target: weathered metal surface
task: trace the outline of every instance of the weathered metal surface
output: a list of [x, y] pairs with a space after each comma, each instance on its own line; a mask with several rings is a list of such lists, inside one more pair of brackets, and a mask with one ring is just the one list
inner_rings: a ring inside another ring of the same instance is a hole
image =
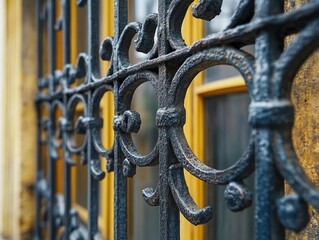
[[[159, 0], [158, 14], [148, 15], [143, 23], [127, 23], [127, 0], [114, 0], [114, 37], [107, 37], [100, 45], [99, 40], [99, 10], [98, 1], [77, 1], [79, 7], [86, 7], [88, 12], [88, 52], [79, 55], [77, 66], [70, 66], [70, 41], [69, 0], [62, 1], [63, 11], [61, 28], [56, 26], [54, 1], [38, 1], [38, 12], [39, 34], [41, 34], [43, 21], [47, 21], [48, 27], [51, 70], [48, 76], [43, 76], [41, 51], [42, 43], [39, 37], [39, 88], [37, 103], [40, 133], [47, 132], [46, 139], [39, 139], [37, 144], [48, 146], [48, 178], [44, 178], [40, 150], [38, 161], [37, 201], [42, 203], [37, 206], [37, 225], [35, 238], [41, 239], [42, 221], [48, 222], [50, 239], [55, 239], [63, 226], [63, 239], [69, 239], [73, 236], [83, 236], [70, 200], [70, 171], [74, 164], [72, 159], [74, 155], [80, 155], [88, 166], [88, 239], [98, 238], [98, 183], [105, 175], [100, 166], [106, 157], [108, 171], [114, 171], [114, 239], [127, 239], [127, 177], [134, 177], [136, 167], [159, 165], [160, 177], [156, 189], [147, 188], [142, 192], [147, 203], [160, 208], [160, 229], [161, 239], [179, 239], [179, 215], [180, 211], [192, 224], [203, 224], [210, 220], [215, 206], [199, 208], [190, 196], [184, 177], [183, 168], [195, 177], [213, 185], [226, 185], [225, 200], [231, 210], [238, 211], [250, 206], [253, 194], [242, 182], [255, 170], [256, 180], [256, 239], [284, 239], [286, 229], [301, 231], [308, 222], [307, 207], [319, 208], [319, 190], [306, 175], [295, 154], [291, 136], [294, 109], [290, 101], [291, 86], [298, 69], [318, 46], [319, 32], [319, 2], [314, 1], [286, 14], [283, 13], [284, 2], [276, 0], [242, 0], [229, 26], [223, 31], [208, 36], [186, 47], [180, 30], [187, 10], [194, 1], [174, 0]], [[251, 99], [249, 121], [253, 129], [250, 142], [242, 156], [234, 165], [224, 170], [218, 170], [207, 166], [194, 155], [187, 142], [183, 130], [186, 119], [184, 101], [188, 87], [196, 75], [209, 67], [222, 64], [231, 65], [239, 71], [245, 80]], [[141, 120], [138, 113], [130, 109], [135, 88], [147, 81], [153, 85], [159, 105], [156, 118], [159, 137], [154, 149], [147, 155], [140, 154], [132, 140], [131, 133], [139, 131]], [[102, 96], [107, 91], [113, 91], [115, 115], [113, 127], [115, 132], [114, 145], [110, 150], [103, 146], [100, 132], [104, 122], [99, 113]], [[198, 18], [214, 21], [214, 17], [219, 14], [222, 1], [203, 0], [193, 7], [193, 15]], [[55, 168], [59, 148], [63, 151], [64, 173], [64, 203], [61, 209], [55, 187]], [[64, 68], [58, 72], [55, 63], [55, 45], [56, 31], [64, 32]], [[148, 58], [135, 64], [130, 63], [129, 47], [136, 34], [135, 50], [148, 53]], [[106, 76], [99, 76], [99, 58], [110, 61], [110, 67]], [[72, 137], [75, 132], [83, 134], [85, 139], [81, 146], [73, 146]], [[295, 33], [299, 34], [289, 47], [284, 50], [284, 38]], [[256, 47], [255, 56], [245, 52], [241, 47], [254, 43]], [[75, 110], [78, 103], [83, 104], [83, 114], [74, 123]], [[284, 179], [296, 193], [291, 196], [284, 196]], [[50, 110], [45, 122], [40, 111], [44, 106]], [[49, 210], [45, 220], [40, 213], [45, 206]], [[62, 115], [59, 120], [55, 115], [55, 108], [61, 109]], [[76, 80], [85, 76], [85, 82], [77, 84]], [[43, 17], [41, 6], [45, 9], [47, 18]], [[153, 40], [157, 29], [157, 43]]]

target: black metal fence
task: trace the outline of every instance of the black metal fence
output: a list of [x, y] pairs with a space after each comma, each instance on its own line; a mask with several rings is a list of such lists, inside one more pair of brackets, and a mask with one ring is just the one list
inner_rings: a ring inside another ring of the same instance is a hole
[[[38, 36], [38, 91], [36, 102], [38, 117], [38, 148], [36, 202], [37, 216], [35, 239], [55, 238], [72, 239], [96, 239], [98, 235], [98, 185], [105, 175], [100, 166], [107, 161], [107, 171], [114, 171], [114, 239], [127, 239], [127, 177], [133, 177], [136, 167], [159, 165], [159, 181], [156, 189], [147, 188], [142, 192], [146, 203], [160, 208], [160, 239], [179, 239], [179, 212], [193, 224], [204, 224], [212, 218], [214, 206], [199, 208], [190, 195], [184, 177], [183, 170], [190, 172], [194, 177], [213, 185], [227, 185], [225, 192], [225, 202], [232, 211], [239, 211], [250, 206], [252, 199], [252, 194], [242, 181], [255, 171], [256, 202], [255, 217], [256, 239], [285, 239], [285, 228], [297, 231], [303, 229], [309, 220], [308, 204], [319, 210], [319, 190], [306, 176], [295, 155], [291, 139], [291, 132], [294, 110], [289, 98], [291, 84], [298, 69], [306, 59], [319, 46], [319, 1], [313, 1], [289, 13], [283, 13], [284, 0], [241, 0], [229, 25], [224, 31], [212, 34], [188, 46], [184, 43], [181, 33], [181, 28], [186, 12], [194, 0], [158, 0], [158, 14], [151, 14], [141, 23], [127, 21], [127, 0], [114, 0], [114, 35], [99, 43], [99, 0], [77, 0], [78, 8], [86, 5], [88, 13], [88, 52], [79, 55], [76, 67], [70, 64], [70, 0], [62, 0], [62, 19], [56, 19], [55, 0], [37, 0]], [[212, 66], [222, 64], [231, 65], [239, 71], [245, 80], [251, 100], [249, 111], [249, 122], [253, 129], [247, 149], [235, 164], [224, 170], [217, 170], [207, 166], [196, 157], [188, 145], [183, 130], [185, 118], [184, 98], [189, 85], [198, 73]], [[159, 137], [154, 149], [147, 155], [140, 154], [132, 141], [131, 133], [139, 131], [141, 121], [139, 113], [130, 109], [132, 97], [136, 88], [144, 82], [150, 82], [154, 87], [159, 104], [156, 116]], [[88, 208], [87, 236], [79, 228], [77, 211], [71, 205], [71, 169], [74, 164], [72, 158], [79, 154], [88, 168]], [[108, 149], [103, 148], [100, 131], [103, 125], [99, 107], [102, 96], [109, 91], [113, 92], [115, 115], [113, 125], [115, 134], [113, 147]], [[191, 8], [194, 17], [212, 21], [221, 11], [222, 0], [201, 0]], [[63, 153], [63, 201], [58, 201], [56, 190], [56, 167], [59, 151]], [[62, 31], [64, 68], [59, 70], [56, 66], [56, 31]], [[129, 60], [129, 46], [136, 35], [135, 50], [149, 54], [146, 60], [133, 64]], [[47, 30], [50, 73], [44, 77], [43, 32]], [[99, 58], [111, 62], [106, 76], [99, 76]], [[283, 49], [284, 37], [295, 33], [299, 33], [288, 48]], [[84, 140], [82, 146], [75, 146], [72, 137], [75, 132], [83, 134]], [[296, 193], [284, 197], [283, 183], [285, 179]], [[83, 114], [73, 123], [77, 103], [83, 104]], [[245, 52], [242, 47], [255, 43], [255, 56]], [[49, 153], [47, 159], [43, 155], [43, 147], [47, 148]], [[84, 83], [76, 84], [79, 78], [85, 78]], [[49, 109], [47, 114], [43, 114], [43, 108]], [[56, 108], [61, 112], [61, 116], [56, 115]], [[156, 32], [158, 41], [154, 41]]]

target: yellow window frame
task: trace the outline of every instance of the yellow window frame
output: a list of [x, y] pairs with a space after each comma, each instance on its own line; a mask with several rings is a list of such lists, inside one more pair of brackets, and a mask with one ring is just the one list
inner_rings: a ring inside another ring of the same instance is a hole
[[[241, 76], [223, 79], [208, 83], [204, 83], [204, 73], [200, 72], [195, 78], [190, 85], [185, 98], [184, 105], [186, 109], [186, 123], [184, 127], [184, 131], [189, 145], [192, 149], [195, 155], [204, 162], [204, 153], [203, 148], [204, 144], [204, 104], [205, 98], [225, 94], [244, 92], [248, 90], [243, 79]], [[200, 39], [204, 36], [204, 29], [203, 22], [193, 17], [190, 9], [189, 8], [183, 23], [182, 33], [185, 41], [188, 45]], [[186, 171], [185, 171], [185, 177], [190, 193], [194, 200], [200, 207], [204, 207], [205, 192], [204, 191], [204, 183]], [[190, 240], [196, 239], [199, 240], [204, 240], [205, 235], [205, 225], [201, 225], [195, 226], [190, 223], [181, 215], [181, 228], [180, 235], [181, 239]]]

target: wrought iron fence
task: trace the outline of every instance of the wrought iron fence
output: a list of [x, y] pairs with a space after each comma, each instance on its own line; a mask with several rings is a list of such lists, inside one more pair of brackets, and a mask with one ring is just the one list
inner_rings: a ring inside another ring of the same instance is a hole
[[[180, 32], [184, 17], [193, 0], [158, 0], [158, 14], [149, 14], [143, 23], [127, 22], [127, 0], [114, 0], [114, 35], [99, 43], [99, 0], [76, 0], [79, 7], [87, 5], [88, 17], [88, 52], [79, 55], [76, 67], [70, 64], [70, 0], [62, 1], [62, 19], [56, 19], [55, 0], [37, 0], [38, 35], [38, 91], [36, 102], [38, 117], [38, 147], [36, 197], [36, 239], [43, 239], [43, 229], [48, 228], [48, 238], [79, 239], [87, 238], [80, 231], [76, 212], [71, 205], [71, 189], [70, 172], [74, 164], [72, 157], [80, 154], [88, 168], [88, 220], [87, 225], [88, 239], [96, 239], [98, 232], [98, 183], [106, 174], [100, 169], [106, 158], [107, 171], [114, 171], [114, 239], [127, 239], [127, 177], [133, 177], [136, 167], [159, 165], [159, 181], [156, 189], [147, 188], [142, 192], [146, 203], [160, 208], [160, 239], [179, 239], [179, 213], [183, 214], [187, 220], [194, 224], [204, 224], [212, 218], [214, 206], [199, 208], [193, 200], [184, 178], [183, 170], [190, 172], [194, 177], [213, 185], [226, 185], [225, 202], [232, 211], [239, 211], [250, 206], [253, 195], [242, 181], [255, 171], [256, 200], [255, 219], [256, 239], [285, 239], [285, 229], [298, 231], [304, 228], [309, 219], [307, 211], [309, 204], [319, 209], [319, 190], [308, 178], [301, 167], [295, 154], [291, 139], [291, 132], [294, 110], [289, 98], [291, 84], [299, 67], [319, 45], [319, 1], [313, 1], [289, 13], [283, 13], [284, 0], [241, 0], [229, 26], [223, 31], [209, 35], [187, 47]], [[230, 65], [236, 68], [244, 78], [250, 95], [249, 122], [253, 129], [247, 149], [235, 164], [224, 170], [217, 170], [207, 166], [194, 155], [187, 142], [182, 129], [186, 119], [185, 115], [184, 100], [187, 89], [196, 75], [209, 67], [222, 64]], [[146, 81], [153, 85], [159, 103], [156, 118], [159, 136], [155, 148], [147, 155], [140, 154], [132, 141], [131, 133], [139, 131], [141, 120], [138, 113], [130, 109], [132, 96], [136, 88]], [[115, 113], [113, 125], [115, 134], [113, 147], [105, 150], [101, 140], [101, 130], [103, 123], [99, 110], [101, 98], [108, 91], [113, 92]], [[221, 11], [222, 0], [201, 0], [191, 8], [194, 17], [212, 21]], [[58, 201], [56, 191], [56, 165], [59, 149], [62, 149], [64, 170], [63, 177], [64, 201]], [[43, 44], [42, 33], [46, 23], [49, 42], [50, 75], [43, 76]], [[59, 71], [56, 66], [56, 31], [62, 31], [64, 68]], [[134, 64], [130, 63], [128, 55], [130, 43], [136, 35], [135, 50], [149, 54], [147, 59]], [[106, 76], [99, 76], [99, 58], [111, 62]], [[85, 135], [82, 147], [72, 145], [72, 136], [76, 131]], [[44, 177], [43, 154], [41, 149], [44, 145], [49, 149], [47, 177]], [[83, 113], [74, 125], [75, 107], [80, 102], [84, 107]], [[295, 33], [299, 34], [287, 48], [283, 49], [284, 37]], [[283, 185], [285, 179], [294, 190], [294, 194], [285, 197]], [[255, 57], [240, 48], [255, 43]], [[77, 79], [85, 77], [85, 82], [76, 85]], [[62, 116], [56, 117], [55, 109], [60, 109]], [[43, 116], [43, 106], [48, 109], [47, 117]], [[158, 41], [154, 42], [156, 32]]]

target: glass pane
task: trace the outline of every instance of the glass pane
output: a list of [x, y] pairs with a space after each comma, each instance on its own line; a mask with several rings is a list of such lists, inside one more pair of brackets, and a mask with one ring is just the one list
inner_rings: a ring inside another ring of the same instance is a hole
[[[142, 196], [142, 190], [149, 187], [155, 188], [159, 178], [159, 171], [157, 166], [145, 167], [141, 168], [137, 167], [135, 176], [129, 180], [128, 218], [128, 239], [137, 240], [146, 240], [150, 239], [155, 240], [159, 239], [159, 207], [153, 207], [148, 205], [144, 200]], [[157, 141], [158, 133], [156, 123], [156, 113], [158, 104], [153, 86], [148, 81], [137, 88], [134, 94], [131, 108], [140, 114], [142, 123], [139, 132], [136, 134], [131, 134], [135, 145], [142, 154], [148, 154], [153, 148]], [[150, 0], [137, 0], [129, 2], [129, 20], [130, 22], [134, 21], [143, 22], [148, 14], [157, 13], [158, 6], [156, 1]], [[135, 63], [144, 59], [148, 56], [147, 55], [136, 51], [134, 48], [134, 39], [130, 49], [130, 62]]]
[[[206, 35], [222, 31], [227, 27], [230, 22], [231, 18], [237, 7], [239, 0], [224, 0], [222, 6], [221, 13], [211, 21], [205, 23], [205, 35]], [[206, 70], [205, 72], [205, 76], [204, 80], [206, 83], [236, 76], [239, 76], [239, 72], [234, 68], [230, 66], [224, 65], [218, 65], [220, 66], [215, 66]]]
[[207, 69], [205, 72], [204, 82], [206, 83], [215, 81], [229, 78], [233, 77], [240, 76], [239, 72], [233, 67], [232, 66], [224, 65], [219, 65]]
[[[134, 0], [132, 5], [134, 6], [133, 8], [129, 8], [129, 12], [128, 16], [129, 22], [137, 22], [144, 23], [146, 16], [152, 13], [157, 13], [158, 11], [158, 5], [157, 1], [149, 0]], [[146, 59], [149, 55], [141, 52], [137, 52], [135, 49], [135, 45], [134, 43], [137, 39], [136, 35], [131, 43], [131, 45], [129, 55], [130, 62], [134, 64]], [[156, 30], [154, 39], [154, 43], [158, 42], [157, 41], [157, 30]]]
[[77, 17], [76, 22], [77, 20], [76, 33], [76, 48], [77, 46], [76, 52], [77, 52], [76, 56], [78, 56], [78, 54], [87, 52], [88, 40], [87, 36], [88, 32], [87, 13], [87, 6], [83, 7], [78, 7], [76, 8], [77, 12]]
[[[128, 239], [136, 240], [159, 239], [159, 207], [150, 206], [145, 202], [142, 196], [142, 190], [149, 187], [155, 188], [159, 178], [159, 171], [157, 166], [147, 167], [141, 168], [137, 167], [135, 176], [130, 180], [129, 201], [129, 235]], [[142, 123], [139, 131], [137, 134], [133, 134], [133, 139], [134, 143], [141, 153], [146, 155], [151, 151], [157, 142], [158, 134], [156, 123], [156, 113], [158, 104], [153, 86], [148, 81], [137, 88], [134, 94], [131, 108], [140, 114]]]
[[151, 0], [135, 0], [133, 4], [134, 4], [134, 7], [132, 9], [132, 18], [129, 19], [134, 19], [134, 21], [143, 22], [148, 14], [153, 13], [157, 13], [158, 11], [158, 5], [157, 1]]
[[239, 2], [239, 0], [224, 0], [222, 5], [221, 12], [219, 15], [215, 17], [212, 21], [208, 22], [206, 22], [205, 27], [205, 29], [206, 35], [222, 31], [229, 25], [231, 18], [236, 9]]
[[[236, 93], [234, 94], [224, 95], [212, 97], [205, 99], [205, 160], [206, 164], [217, 169], [224, 169], [232, 165], [243, 153], [248, 143], [251, 130], [247, 122], [249, 99], [248, 93]], [[254, 209], [251, 207], [239, 213], [234, 213], [229, 210], [225, 204], [224, 195], [225, 186], [216, 186], [208, 184], [205, 187], [205, 194], [206, 204], [212, 206], [214, 210], [214, 215], [213, 220], [206, 224], [205, 239], [241, 240], [254, 239]], [[254, 181], [253, 176], [244, 181], [253, 191], [253, 185]]]
[[[152, 13], [157, 13], [158, 11], [158, 5], [157, 1], [151, 0], [136, 0], [129, 3], [129, 12], [128, 16], [129, 22], [137, 22], [144, 23], [146, 16]], [[129, 57], [130, 62], [134, 64], [146, 59], [148, 56], [148, 54], [136, 51], [134, 46], [136, 45], [134, 43], [137, 39], [137, 34], [132, 41], [131, 44], [130, 48]], [[157, 41], [157, 30], [156, 30], [154, 38], [154, 43], [158, 42]]]
[[[87, 20], [88, 16], [88, 11], [87, 6], [81, 7], [74, 7], [76, 10], [76, 20], [75, 18], [76, 23], [75, 30], [74, 28], [75, 32], [76, 33], [71, 35], [71, 46], [73, 43], [72, 44], [73, 40], [75, 43], [70, 50], [72, 55], [71, 58], [72, 64], [75, 65], [79, 56], [79, 54], [88, 52], [88, 24]], [[77, 78], [75, 82], [71, 85], [74, 86], [79, 85], [85, 82], [85, 77], [81, 77], [83, 78]], [[74, 40], [72, 39], [75, 38]]]
[[128, 239], [135, 240], [150, 240], [148, 239], [156, 240], [160, 240], [159, 219], [160, 221], [159, 212], [159, 207], [149, 206], [144, 200], [142, 196], [142, 190], [150, 187], [155, 188], [157, 184], [159, 176], [158, 170], [158, 166], [153, 167], [137, 168], [137, 172], [135, 176], [130, 180], [129, 201], [128, 207], [129, 213], [129, 220]]
[[87, 204], [88, 204], [87, 200], [88, 194], [88, 186], [87, 165], [83, 165], [82, 166], [80, 157], [76, 157], [76, 167], [75, 165], [76, 171], [76, 203], [80, 205], [82, 207], [86, 209], [87, 209]]
[[136, 146], [141, 153], [146, 155], [152, 150], [155, 145], [157, 141], [158, 132], [156, 124], [156, 115], [157, 109], [158, 104], [155, 91], [151, 83], [145, 82], [136, 89], [133, 96], [131, 109], [139, 113], [141, 118], [141, 125], [140, 129], [138, 133], [133, 133], [132, 136], [134, 142]]

